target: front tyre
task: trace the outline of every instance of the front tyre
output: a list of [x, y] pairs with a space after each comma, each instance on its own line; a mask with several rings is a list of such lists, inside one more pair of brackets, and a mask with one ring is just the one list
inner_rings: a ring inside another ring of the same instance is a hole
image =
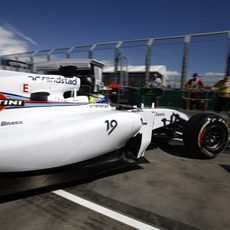
[[200, 113], [202, 114], [197, 114], [189, 119], [189, 120], [185, 126], [183, 136], [185, 146], [191, 154], [197, 154], [202, 157], [207, 158], [213, 158], [220, 153], [227, 147], [229, 138], [229, 129], [228, 125], [224, 119], [217, 115], [213, 114], [205, 113]]

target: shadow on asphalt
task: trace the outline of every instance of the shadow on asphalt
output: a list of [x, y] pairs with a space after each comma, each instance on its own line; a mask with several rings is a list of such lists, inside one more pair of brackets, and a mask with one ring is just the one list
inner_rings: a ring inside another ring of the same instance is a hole
[[190, 154], [186, 149], [185, 146], [184, 146], [180, 144], [175, 144], [165, 143], [161, 142], [163, 143], [159, 143], [158, 147], [165, 152], [171, 155], [172, 155], [185, 158], [192, 159], [203, 160], [205, 159], [201, 157], [194, 154], [195, 155]]
[[221, 168], [222, 166], [226, 171], [230, 173], [230, 165], [226, 165], [220, 164]]
[[[178, 143], [178, 144], [173, 143], [173, 144], [168, 143], [164, 142], [166, 143], [161, 142], [163, 143], [159, 143], [157, 147], [158, 147], [165, 152], [171, 155], [172, 155], [185, 158], [191, 159], [204, 160], [209, 160], [206, 158], [202, 158], [204, 157], [195, 154], [193, 155], [188, 152], [184, 145]], [[223, 152], [219, 154], [229, 154], [230, 152], [230, 148], [228, 148]], [[156, 146], [155, 147], [156, 149]]]
[[53, 190], [62, 189], [90, 182], [98, 179], [115, 175], [134, 170], [142, 169], [142, 167], [136, 164], [124, 163], [123, 165], [119, 165], [110, 169], [111, 170], [105, 169], [94, 168], [88, 171], [82, 170], [74, 167], [66, 168], [62, 171], [57, 171], [53, 173], [39, 174], [28, 173], [24, 174], [18, 174], [21, 176], [16, 176], [13, 174], [0, 174], [0, 182], [1, 186], [0, 195], [0, 203], [6, 202], [40, 194], [53, 191]]

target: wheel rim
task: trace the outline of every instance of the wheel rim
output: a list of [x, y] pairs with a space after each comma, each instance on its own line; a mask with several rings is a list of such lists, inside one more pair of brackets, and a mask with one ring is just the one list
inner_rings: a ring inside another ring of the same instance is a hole
[[226, 138], [224, 134], [225, 134], [223, 127], [222, 127], [218, 125], [212, 125], [214, 126], [210, 126], [205, 132], [204, 139], [204, 143], [203, 143], [205, 148], [210, 151], [214, 153], [216, 151], [218, 151], [223, 148], [224, 144], [225, 144], [225, 140]]

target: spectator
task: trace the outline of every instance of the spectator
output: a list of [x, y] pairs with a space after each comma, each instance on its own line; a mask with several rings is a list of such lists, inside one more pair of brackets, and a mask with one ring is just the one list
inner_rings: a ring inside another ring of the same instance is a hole
[[[185, 85], [185, 89], [189, 91], [189, 99], [190, 109], [197, 108], [201, 108], [203, 111], [205, 106], [205, 101], [200, 98], [200, 90], [204, 88], [204, 84], [197, 73], [194, 73], [192, 79], [188, 80]], [[186, 107], [188, 107], [187, 105]]]
[[216, 104], [214, 109], [216, 112], [220, 112], [220, 111], [224, 110], [228, 112], [230, 112], [230, 76], [226, 76], [225, 78], [217, 82], [212, 88], [213, 91], [216, 92], [217, 92], [218, 96]]
[[161, 77], [157, 75], [156, 77], [154, 74], [153, 80], [150, 84], [150, 87], [157, 88], [162, 88], [163, 86]]
[[198, 89], [204, 88], [204, 84], [203, 81], [202, 81], [197, 73], [194, 73], [193, 76], [193, 78], [187, 81], [185, 85], [185, 88], [191, 90], [191, 89], [196, 90], [200, 90]]

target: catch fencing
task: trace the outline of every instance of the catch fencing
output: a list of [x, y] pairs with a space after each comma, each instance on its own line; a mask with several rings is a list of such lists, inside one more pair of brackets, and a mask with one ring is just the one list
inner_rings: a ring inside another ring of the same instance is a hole
[[[118, 41], [79, 46], [78, 45], [65, 48], [52, 48], [45, 50], [0, 56], [1, 60], [10, 59], [26, 62], [33, 67], [34, 63], [60, 59], [81, 58], [94, 59], [99, 60], [114, 69], [114, 83], [128, 78], [128, 66], [145, 66], [143, 75], [146, 86], [150, 80], [150, 69], [152, 65], [162, 65], [166, 66], [169, 79], [169, 84], [171, 88], [182, 88], [188, 78], [190, 78], [193, 72], [199, 72], [207, 85], [210, 86], [225, 75], [230, 75], [230, 31], [220, 31], [218, 32], [193, 34], [185, 35], [154, 38], [148, 38], [132, 40]], [[15, 66], [18, 71], [19, 67]]]

